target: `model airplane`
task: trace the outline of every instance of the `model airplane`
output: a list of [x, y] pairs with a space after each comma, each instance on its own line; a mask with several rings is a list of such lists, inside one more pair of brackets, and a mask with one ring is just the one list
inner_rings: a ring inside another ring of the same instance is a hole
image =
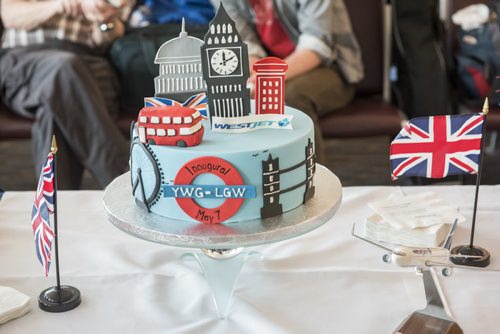
[[491, 269], [487, 269], [457, 265], [450, 263], [449, 258], [451, 257], [477, 258], [481, 256], [461, 255], [450, 254], [450, 249], [452, 241], [453, 235], [455, 231], [458, 220], [455, 220], [444, 242], [442, 247], [413, 247], [399, 246], [392, 249], [381, 244], [355, 234], [355, 225], [353, 225], [352, 232], [353, 236], [390, 252], [382, 257], [382, 260], [387, 263], [392, 263], [402, 267], [428, 268], [429, 267], [443, 267], [442, 272], [443, 276], [451, 276], [451, 268], [455, 267], [471, 269], [493, 270]]

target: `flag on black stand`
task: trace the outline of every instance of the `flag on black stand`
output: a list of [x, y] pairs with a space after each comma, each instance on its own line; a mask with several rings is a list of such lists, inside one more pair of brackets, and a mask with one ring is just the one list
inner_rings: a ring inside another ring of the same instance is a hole
[[[33, 207], [32, 212], [32, 227], [34, 235], [37, 256], [39, 260], [44, 268], [45, 276], [47, 277], [52, 259], [51, 254], [52, 243], [54, 240], [54, 246], [57, 285], [46, 289], [42, 291], [38, 299], [40, 308], [45, 311], [58, 313], [68, 311], [77, 307], [81, 302], [80, 291], [73, 287], [60, 284], [60, 274], [58, 244], [57, 193], [56, 160], [57, 147], [54, 135], [52, 141], [51, 150], [43, 167], [40, 175]], [[54, 220], [54, 229], [50, 228], [50, 214], [53, 214]]]

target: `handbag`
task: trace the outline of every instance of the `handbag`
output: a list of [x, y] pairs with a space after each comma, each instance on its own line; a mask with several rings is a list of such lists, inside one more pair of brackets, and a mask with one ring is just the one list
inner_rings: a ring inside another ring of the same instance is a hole
[[[110, 60], [117, 72], [121, 84], [120, 105], [121, 112], [134, 115], [138, 115], [139, 110], [144, 106], [143, 97], [151, 97], [155, 95], [154, 84], [154, 78], [159, 75], [159, 66], [154, 63], [157, 50], [166, 42], [171, 39], [179, 36], [181, 27], [177, 24], [156, 24], [142, 28], [130, 30], [122, 37], [117, 39], [112, 45], [110, 49]], [[186, 30], [190, 36], [203, 38], [207, 30], [207, 26], [187, 26]]]

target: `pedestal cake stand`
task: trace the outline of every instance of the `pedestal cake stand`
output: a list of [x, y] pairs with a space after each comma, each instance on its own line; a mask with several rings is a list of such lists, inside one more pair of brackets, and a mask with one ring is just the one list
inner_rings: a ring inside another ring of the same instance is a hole
[[304, 234], [319, 227], [330, 219], [336, 212], [340, 206], [342, 195], [342, 190], [340, 181], [333, 173], [323, 166], [317, 165], [314, 181], [315, 185], [315, 195], [305, 204], [280, 216], [263, 219], [250, 220], [240, 223], [216, 224], [211, 225], [165, 218], [148, 212], [136, 204], [132, 195], [130, 173], [126, 173], [118, 177], [105, 189], [103, 200], [107, 217], [115, 226], [135, 237], [158, 243], [174, 246], [200, 249], [202, 252], [189, 253], [184, 255], [194, 257], [199, 263], [212, 290], [218, 316], [222, 318], [226, 317], [229, 311], [229, 306], [237, 278], [246, 260], [253, 257], [259, 257], [259, 253], [241, 251], [246, 247], [282, 241]]

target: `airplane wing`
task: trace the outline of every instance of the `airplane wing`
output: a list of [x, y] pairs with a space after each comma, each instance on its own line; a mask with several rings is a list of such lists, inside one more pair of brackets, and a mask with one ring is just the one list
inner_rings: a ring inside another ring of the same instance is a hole
[[[488, 271], [492, 271], [499, 272], [500, 270], [500, 269], [495, 269], [479, 267], [460, 265], [458, 265], [450, 263], [446, 263], [430, 261], [427, 261], [426, 264], [429, 267], [441, 267], [456, 268], [460, 268], [472, 270]], [[467, 257], [465, 256], [464, 256], [462, 257]]]
[[371, 244], [378, 247], [391, 252], [391, 253], [395, 252], [391, 248], [384, 246], [379, 243], [368, 239], [356, 234], [355, 231], [355, 224], [353, 224], [352, 230], [351, 232], [352, 236], [362, 240]]

